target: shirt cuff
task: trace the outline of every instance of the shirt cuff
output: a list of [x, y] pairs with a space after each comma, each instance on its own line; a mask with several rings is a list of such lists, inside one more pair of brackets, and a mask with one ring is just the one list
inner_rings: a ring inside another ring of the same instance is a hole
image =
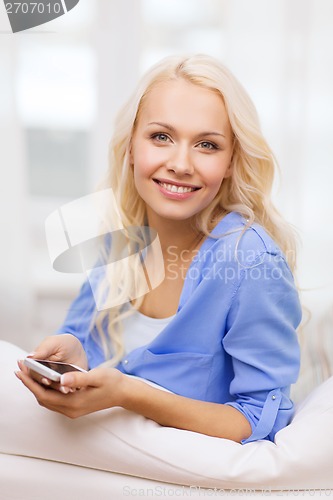
[[266, 439], [272, 431], [276, 421], [282, 397], [281, 389], [276, 389], [269, 392], [262, 407], [261, 414], [258, 420], [248, 408], [246, 404], [242, 404], [235, 402], [226, 403], [240, 411], [249, 421], [252, 429], [252, 433], [248, 438], [241, 441], [241, 444], [244, 444], [262, 439]]

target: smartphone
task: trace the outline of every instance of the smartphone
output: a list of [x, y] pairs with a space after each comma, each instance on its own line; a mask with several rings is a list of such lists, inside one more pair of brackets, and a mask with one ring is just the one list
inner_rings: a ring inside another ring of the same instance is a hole
[[60, 382], [61, 375], [68, 372], [78, 371], [82, 372], [86, 372], [86, 370], [72, 364], [65, 363], [52, 361], [35, 359], [29, 358], [25, 358], [23, 362], [25, 366], [29, 368], [31, 372], [31, 377], [40, 382], [41, 376], [46, 378], [54, 382]]

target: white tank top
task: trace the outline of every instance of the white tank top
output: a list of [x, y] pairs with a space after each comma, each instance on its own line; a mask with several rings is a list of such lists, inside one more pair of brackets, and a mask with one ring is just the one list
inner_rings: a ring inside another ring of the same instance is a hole
[[126, 354], [135, 349], [151, 342], [168, 324], [174, 316], [163, 318], [162, 319], [149, 317], [136, 310], [133, 313], [122, 321], [123, 327], [124, 342], [125, 354]]

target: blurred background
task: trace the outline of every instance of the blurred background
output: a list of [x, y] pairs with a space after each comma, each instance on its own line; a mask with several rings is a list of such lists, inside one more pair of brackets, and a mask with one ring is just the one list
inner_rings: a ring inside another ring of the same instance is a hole
[[47, 215], [63, 204], [91, 192], [107, 169], [107, 150], [116, 111], [129, 95], [143, 71], [163, 56], [178, 53], [204, 52], [217, 57], [229, 67], [248, 91], [257, 107], [264, 132], [281, 166], [281, 175], [276, 184], [274, 194], [277, 207], [297, 229], [301, 240], [297, 278], [305, 305], [309, 301], [319, 309], [333, 304], [333, 274], [332, 269], [333, 235], [332, 227], [333, 207], [333, 2], [328, 0], [135, 0], [80, 0], [79, 4], [66, 15], [45, 25], [12, 35], [3, 5], [0, 9], [0, 138], [1, 164], [0, 209], [1, 246], [0, 275], [0, 338], [14, 342], [29, 350], [43, 337], [59, 327], [85, 276], [78, 274], [61, 274], [52, 269], [46, 245], [44, 223]]

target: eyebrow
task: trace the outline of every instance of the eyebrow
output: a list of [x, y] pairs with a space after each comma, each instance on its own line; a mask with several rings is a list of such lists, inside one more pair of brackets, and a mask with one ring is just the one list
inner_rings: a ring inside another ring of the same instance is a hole
[[[176, 131], [174, 127], [168, 124], [161, 122], [151, 122], [147, 124], [149, 125], [147, 126], [156, 125], [161, 126], [166, 129], [172, 131], [170, 132], [174, 132]], [[205, 136], [209, 135], [226, 137], [223, 133], [214, 131], [203, 131], [205, 132], [200, 132], [198, 135], [198, 137]]]

